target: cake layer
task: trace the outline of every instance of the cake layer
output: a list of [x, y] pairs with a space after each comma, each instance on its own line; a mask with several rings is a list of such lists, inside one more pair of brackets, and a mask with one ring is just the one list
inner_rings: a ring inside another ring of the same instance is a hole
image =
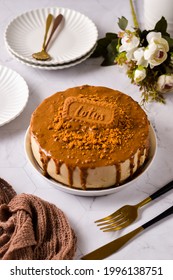
[[83, 189], [94, 188], [106, 188], [113, 185], [117, 186], [132, 176], [144, 162], [148, 154], [149, 144], [149, 122], [145, 113], [138, 103], [134, 101], [131, 97], [118, 91], [103, 87], [85, 86], [68, 89], [63, 92], [59, 92], [49, 97], [42, 102], [34, 112], [32, 116], [30, 125], [31, 145], [34, 156], [39, 164], [45, 172], [58, 181], [69, 186]]

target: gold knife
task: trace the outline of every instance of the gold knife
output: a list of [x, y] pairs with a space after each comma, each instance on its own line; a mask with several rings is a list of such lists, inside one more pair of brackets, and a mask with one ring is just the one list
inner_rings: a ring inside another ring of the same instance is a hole
[[170, 215], [171, 214], [173, 214], [173, 206], [172, 206], [166, 210], [146, 223], [132, 231], [121, 237], [108, 243], [105, 245], [89, 253], [81, 258], [83, 260], [100, 260], [105, 258], [111, 255], [117, 251], [131, 239], [144, 230], [155, 223]]

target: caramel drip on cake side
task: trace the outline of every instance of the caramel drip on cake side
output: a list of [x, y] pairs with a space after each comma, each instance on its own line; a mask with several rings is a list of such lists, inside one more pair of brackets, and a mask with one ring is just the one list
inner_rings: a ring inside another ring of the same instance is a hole
[[87, 180], [88, 172], [86, 168], [80, 168], [80, 177], [81, 185], [83, 189], [86, 189], [86, 184]]
[[45, 154], [41, 149], [40, 147], [39, 151], [40, 155], [40, 159], [42, 163], [42, 168], [44, 172], [44, 176], [48, 176], [47, 169], [48, 163], [50, 159], [50, 157]]
[[60, 174], [60, 170], [62, 163], [62, 162], [56, 159], [54, 159], [54, 161], [56, 168], [56, 174], [59, 175]]
[[116, 179], [115, 186], [119, 185], [121, 177], [121, 165], [122, 164], [118, 163], [116, 165], [115, 163], [116, 175]]
[[140, 148], [142, 149], [139, 149], [138, 159], [137, 164], [137, 170], [140, 166], [141, 162], [141, 160], [144, 155], [145, 148]]
[[134, 172], [133, 171], [134, 165], [135, 167], [134, 160], [134, 156], [131, 156], [130, 161], [130, 174], [131, 178]]
[[73, 177], [74, 167], [68, 166], [67, 165], [68, 173], [68, 182], [70, 187], [74, 186], [73, 185]]
[[[48, 176], [47, 167], [48, 169], [48, 163], [50, 159], [50, 157], [45, 154], [40, 147], [39, 151], [40, 155], [40, 159], [42, 163], [42, 168], [44, 172], [44, 176]], [[81, 185], [84, 190], [86, 189], [87, 176], [88, 176], [87, 168], [80, 168], [80, 179]], [[69, 166], [67, 166], [68, 174], [68, 183], [70, 187], [73, 187], [73, 181], [74, 169], [76, 168]], [[63, 163], [62, 161], [56, 160], [54, 158], [54, 162], [56, 167], [56, 174], [59, 175], [61, 173], [60, 170]]]

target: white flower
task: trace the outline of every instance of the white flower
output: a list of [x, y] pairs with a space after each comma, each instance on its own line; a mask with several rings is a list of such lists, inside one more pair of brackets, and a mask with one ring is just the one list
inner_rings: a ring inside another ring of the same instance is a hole
[[134, 72], [134, 80], [137, 84], [138, 83], [144, 79], [145, 79], [146, 75], [146, 71], [145, 68], [141, 67], [138, 67]]
[[146, 38], [149, 44], [150, 42], [154, 37], [154, 39], [158, 39], [162, 37], [160, 32], [149, 32], [146, 37]]
[[127, 52], [126, 51], [126, 55], [127, 61], [134, 60], [134, 50], [137, 48], [131, 50]]
[[162, 93], [173, 92], [173, 74], [168, 75], [170, 74], [164, 75], [165, 74], [161, 75], [158, 79], [157, 84], [157, 90]]
[[137, 48], [140, 42], [140, 39], [131, 32], [130, 31], [128, 32], [124, 32], [123, 36], [121, 40], [121, 46], [119, 48], [119, 52], [121, 52], [125, 51], [127, 54], [127, 59], [130, 60], [132, 59], [134, 50]]
[[145, 48], [143, 47], [139, 47], [141, 48], [138, 48], [134, 51], [133, 56], [134, 56], [134, 60], [135, 60], [137, 65], [142, 65], [140, 66], [146, 67], [148, 66], [148, 62], [149, 61], [145, 60], [144, 55]]
[[161, 37], [161, 33], [159, 32], [150, 32], [147, 36], [147, 40], [149, 43], [148, 47], [146, 48], [144, 52], [144, 56], [145, 60], [148, 60], [148, 64], [149, 62], [151, 68], [155, 67], [155, 66], [159, 65], [164, 62], [167, 58], [167, 52], [169, 51], [169, 47], [168, 43], [165, 39]]

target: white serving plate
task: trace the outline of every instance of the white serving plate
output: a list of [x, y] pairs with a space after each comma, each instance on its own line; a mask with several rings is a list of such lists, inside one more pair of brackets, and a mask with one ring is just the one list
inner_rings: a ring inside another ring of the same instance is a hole
[[39, 64], [40, 62], [36, 60], [32, 57], [32, 54], [41, 50], [44, 36], [46, 18], [50, 12], [55, 18], [60, 13], [65, 17], [53, 36], [50, 43], [48, 47], [48, 51], [52, 59], [49, 61], [44, 61], [44, 65], [54, 65], [68, 63], [75, 60], [80, 58], [85, 55], [93, 48], [97, 41], [98, 36], [98, 32], [96, 26], [89, 18], [82, 14], [76, 11], [65, 8], [53, 7], [48, 8], [43, 8], [35, 10], [30, 11], [20, 15], [11, 21], [7, 27], [5, 33], [5, 42], [8, 49], [16, 56], [30, 63]]
[[44, 179], [46, 183], [50, 184], [54, 187], [61, 191], [67, 192], [67, 193], [75, 195], [84, 196], [100, 196], [112, 194], [121, 190], [133, 183], [142, 175], [147, 171], [153, 161], [156, 154], [157, 142], [157, 140], [155, 132], [152, 126], [150, 126], [150, 141], [151, 145], [149, 153], [149, 157], [148, 159], [139, 173], [131, 180], [117, 187], [107, 188], [109, 189], [95, 190], [81, 190], [69, 187], [61, 184], [53, 179], [45, 177], [43, 174], [43, 171], [39, 166], [34, 158], [31, 148], [29, 134], [29, 127], [25, 135], [24, 145], [26, 157], [29, 162], [36, 172]]
[[17, 117], [24, 109], [27, 103], [29, 95], [29, 92], [28, 87], [24, 79], [16, 72], [11, 69], [8, 68], [3, 66], [0, 66], [0, 126], [1, 126], [11, 121]]

